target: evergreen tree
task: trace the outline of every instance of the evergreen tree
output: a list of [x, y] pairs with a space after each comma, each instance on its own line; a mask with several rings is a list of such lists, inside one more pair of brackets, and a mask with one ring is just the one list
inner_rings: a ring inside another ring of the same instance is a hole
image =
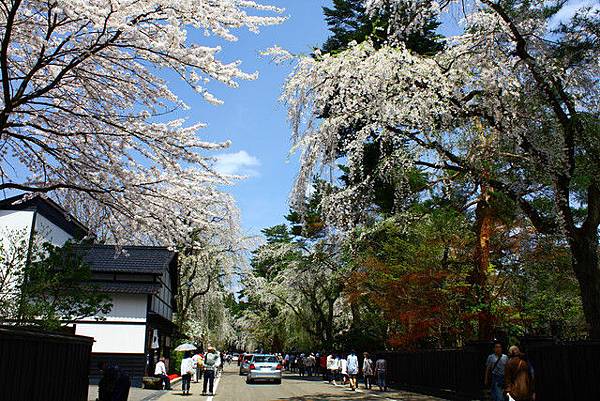
[[[389, 40], [389, 14], [383, 12], [376, 16], [370, 16], [365, 9], [364, 0], [334, 0], [332, 8], [327, 7], [323, 8], [326, 21], [332, 34], [321, 47], [324, 52], [335, 52], [347, 48], [348, 44], [353, 41], [360, 43], [368, 39], [372, 40], [377, 48]], [[440, 23], [435, 19], [430, 19], [425, 25], [422, 31], [413, 33], [407, 36], [403, 42], [406, 47], [420, 54], [433, 54], [443, 49], [441, 37], [436, 31]]]

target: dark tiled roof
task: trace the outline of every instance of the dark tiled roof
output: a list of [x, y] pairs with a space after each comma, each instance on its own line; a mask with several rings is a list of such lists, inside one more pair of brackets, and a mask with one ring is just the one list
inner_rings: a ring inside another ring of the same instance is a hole
[[0, 209], [5, 210], [36, 210], [53, 223], [74, 237], [79, 239], [88, 234], [89, 229], [68, 212], [64, 208], [49, 197], [45, 197], [39, 194], [35, 194], [24, 201], [26, 193], [18, 195], [0, 200]]
[[161, 285], [160, 283], [141, 283], [119, 282], [92, 282], [90, 285], [98, 291], [108, 293], [116, 293], [139, 294], [156, 294], [160, 291]]
[[118, 254], [115, 245], [92, 245], [90, 246], [83, 246], [76, 248], [83, 255], [83, 259], [89, 264], [92, 272], [161, 274], [168, 269], [170, 264], [176, 255], [175, 252], [163, 247], [137, 246], [123, 246]]

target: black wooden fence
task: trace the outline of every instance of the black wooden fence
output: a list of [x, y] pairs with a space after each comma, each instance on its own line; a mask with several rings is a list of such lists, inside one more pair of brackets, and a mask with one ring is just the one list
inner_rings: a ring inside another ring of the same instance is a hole
[[6, 326], [0, 326], [0, 399], [10, 401], [87, 401], [88, 389], [88, 369], [93, 339], [88, 337], [45, 332], [32, 329], [18, 328]]
[[[388, 364], [388, 380], [392, 383], [408, 389], [456, 400], [483, 400], [488, 398], [484, 385], [484, 377], [485, 361], [492, 348], [491, 344], [478, 343], [460, 349], [408, 352], [391, 352], [384, 354]], [[531, 339], [522, 341], [521, 347], [526, 353], [535, 371], [536, 387], [536, 401], [600, 401], [600, 342], [589, 341], [560, 343], [549, 340]]]

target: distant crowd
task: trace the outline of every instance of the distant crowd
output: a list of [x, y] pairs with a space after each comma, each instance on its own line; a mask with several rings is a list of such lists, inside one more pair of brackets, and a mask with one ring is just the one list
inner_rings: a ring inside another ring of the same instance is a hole
[[379, 391], [387, 391], [387, 383], [386, 379], [387, 371], [387, 362], [382, 355], [372, 358], [369, 353], [364, 352], [361, 362], [353, 349], [350, 353], [323, 352], [307, 353], [295, 353], [277, 354], [283, 365], [286, 371], [297, 373], [302, 377], [307, 376], [307, 377], [320, 376], [329, 383], [335, 386], [344, 386], [348, 385], [353, 392], [358, 388], [358, 378], [362, 377], [365, 389], [372, 389], [374, 384], [378, 387]]

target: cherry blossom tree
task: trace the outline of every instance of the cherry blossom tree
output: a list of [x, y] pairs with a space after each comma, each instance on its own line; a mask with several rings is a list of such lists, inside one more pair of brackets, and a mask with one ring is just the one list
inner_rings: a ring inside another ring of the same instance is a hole
[[[427, 173], [434, 182], [442, 183], [454, 176], [480, 184], [478, 188], [491, 188], [497, 196], [506, 196], [518, 206], [540, 233], [561, 234], [570, 247], [574, 272], [578, 280], [590, 335], [600, 338], [600, 270], [598, 264], [598, 229], [600, 222], [600, 174], [598, 129], [600, 52], [598, 32], [600, 13], [597, 7], [582, 7], [567, 21], [555, 21], [565, 2], [512, 2], [485, 0], [472, 2], [461, 10], [465, 15], [463, 33], [446, 39], [446, 48], [432, 56], [418, 55], [402, 46], [402, 36], [423, 28], [423, 22], [448, 9], [451, 2], [408, 0], [368, 0], [366, 5], [370, 13], [397, 12], [398, 17], [390, 22], [390, 36], [398, 41], [377, 49], [367, 41], [334, 55], [324, 54], [301, 59], [296, 71], [286, 84], [283, 99], [288, 103], [295, 150], [301, 151], [301, 167], [293, 198], [301, 200], [315, 173], [334, 170], [341, 152], [345, 155], [345, 170], [351, 183], [323, 198], [322, 207], [328, 221], [343, 229], [356, 224], [369, 209], [375, 176], [406, 179], [416, 169]], [[361, 168], [365, 145], [374, 141], [388, 149], [376, 172], [366, 175]], [[473, 200], [490, 195], [480, 189]], [[399, 203], [404, 195], [399, 190]]]
[[170, 70], [212, 104], [222, 104], [206, 87], [212, 80], [234, 88], [243, 80], [256, 79], [256, 74], [242, 71], [240, 61], [224, 62], [217, 57], [221, 47], [199, 44], [197, 37], [212, 36], [224, 41], [236, 41], [236, 30], [244, 28], [257, 33], [261, 26], [280, 24], [284, 19], [281, 9], [247, 0], [227, 0], [209, 2], [197, 0], [2, 0], [0, 4], [0, 67], [2, 90], [0, 109], [1, 189], [41, 193], [58, 198], [92, 223], [92, 228], [118, 242], [126, 238], [140, 242], [153, 239], [173, 245], [192, 230], [219, 226], [232, 215], [237, 215], [232, 199], [219, 188], [235, 178], [219, 174], [213, 169], [214, 161], [206, 152], [227, 147], [230, 143], [213, 143], [198, 136], [205, 124], [181, 118], [164, 121], [172, 111], [184, 112], [187, 108], [161, 76], [161, 71]]

